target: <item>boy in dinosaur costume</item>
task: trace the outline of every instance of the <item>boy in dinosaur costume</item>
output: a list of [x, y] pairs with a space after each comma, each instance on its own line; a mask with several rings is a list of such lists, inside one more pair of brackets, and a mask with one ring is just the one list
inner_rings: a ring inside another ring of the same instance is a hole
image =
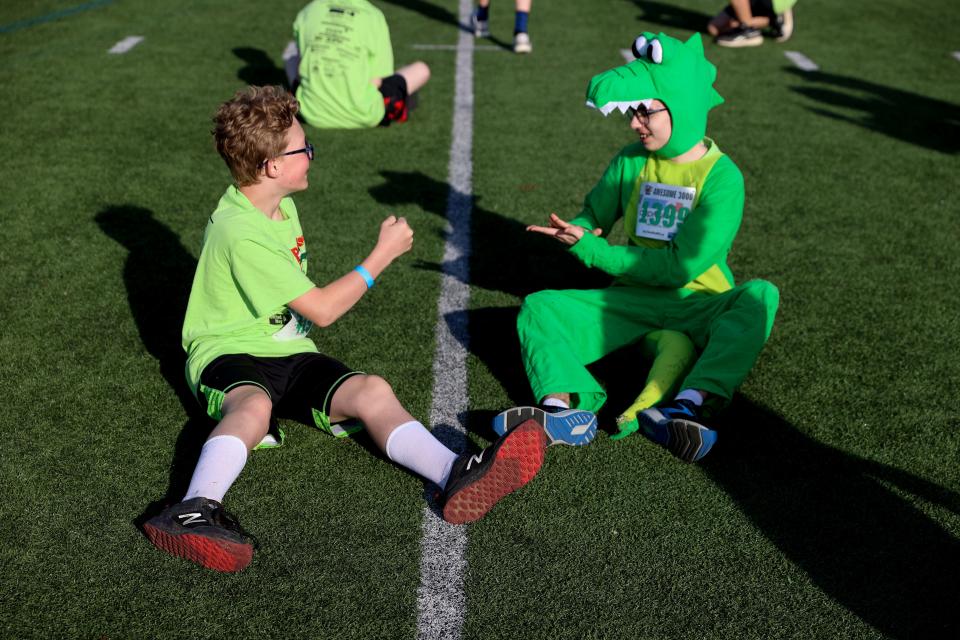
[[[704, 424], [704, 415], [726, 404], [751, 369], [771, 331], [780, 298], [776, 286], [759, 279], [736, 285], [726, 260], [742, 219], [744, 197], [743, 174], [706, 134], [707, 112], [724, 101], [713, 87], [717, 69], [705, 58], [699, 33], [685, 43], [664, 34], [645, 33], [634, 42], [635, 61], [593, 77], [587, 89], [587, 105], [607, 115], [617, 109], [626, 115], [639, 139], [614, 157], [600, 180], [586, 197], [582, 211], [568, 222], [551, 213], [549, 226], [530, 226], [527, 230], [551, 236], [566, 245], [584, 265], [600, 269], [617, 278], [612, 286], [601, 290], [546, 290], [526, 297], [517, 321], [525, 368], [534, 393], [541, 404], [594, 412], [604, 404], [607, 395], [585, 366], [634, 341], [678, 333], [688, 336], [699, 352], [676, 397], [669, 405], [642, 410], [637, 417], [643, 434], [686, 462], [694, 462], [706, 455], [717, 440], [717, 432]], [[630, 242], [627, 246], [610, 246], [603, 236], [621, 216]], [[630, 416], [626, 414], [621, 433], [629, 431]]]

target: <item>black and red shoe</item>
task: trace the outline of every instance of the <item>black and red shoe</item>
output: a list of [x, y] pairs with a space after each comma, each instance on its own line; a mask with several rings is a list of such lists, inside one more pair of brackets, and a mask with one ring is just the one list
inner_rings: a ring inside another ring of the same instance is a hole
[[452, 524], [465, 524], [480, 519], [502, 498], [526, 485], [537, 474], [543, 463], [548, 440], [543, 428], [535, 420], [527, 420], [509, 431], [491, 445], [476, 454], [462, 454], [454, 463], [446, 486], [443, 519]]
[[144, 523], [144, 531], [153, 545], [172, 555], [184, 558], [210, 569], [222, 572], [238, 572], [250, 564], [254, 549], [252, 537], [242, 529], [235, 517], [225, 511], [219, 502], [201, 497], [197, 497], [166, 508], [163, 512]]

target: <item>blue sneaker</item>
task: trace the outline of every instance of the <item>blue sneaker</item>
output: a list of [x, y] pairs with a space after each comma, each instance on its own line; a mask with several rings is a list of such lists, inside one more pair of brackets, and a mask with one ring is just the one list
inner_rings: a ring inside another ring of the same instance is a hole
[[591, 442], [597, 434], [597, 417], [590, 411], [549, 406], [537, 407], [515, 407], [502, 412], [493, 418], [493, 430], [501, 436], [514, 427], [528, 420], [532, 419], [543, 428], [549, 439], [549, 445], [564, 444], [575, 446], [582, 446]]
[[687, 400], [680, 400], [667, 405], [644, 410], [638, 416], [641, 431], [647, 438], [664, 447], [677, 457], [687, 462], [695, 462], [701, 459], [711, 450], [717, 439], [717, 432], [699, 423], [698, 407], [692, 402]]

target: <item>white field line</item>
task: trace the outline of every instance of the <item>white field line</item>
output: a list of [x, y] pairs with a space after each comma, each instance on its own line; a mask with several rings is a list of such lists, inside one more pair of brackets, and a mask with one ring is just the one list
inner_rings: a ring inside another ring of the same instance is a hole
[[131, 35], [117, 42], [113, 47], [108, 50], [108, 53], [113, 54], [123, 54], [129, 51], [145, 39], [143, 36], [135, 36]]
[[795, 66], [804, 71], [815, 71], [819, 70], [819, 66], [809, 58], [800, 52], [792, 51], [785, 51], [784, 54]]
[[[466, 361], [468, 344], [467, 307], [469, 300], [470, 221], [472, 210], [473, 35], [460, 29], [456, 53], [456, 72], [452, 139], [448, 171], [447, 225], [436, 331], [436, 351], [433, 366], [434, 383], [430, 419], [435, 435], [454, 451], [464, 451], [466, 435], [461, 424], [462, 415], [468, 408]], [[417, 637], [421, 640], [457, 640], [461, 637], [466, 608], [465, 586], [467, 529], [447, 524], [436, 512], [435, 505], [426, 505], [423, 513], [420, 576], [418, 594]], [[473, 0], [459, 0], [460, 21], [466, 21], [473, 7]]]
[[951, 55], [956, 59], [959, 61], [960, 61], [960, 51], [953, 51]]
[[631, 49], [620, 49], [620, 53], [621, 55], [627, 63], [634, 61], [636, 58], [633, 53]]
[[[410, 49], [421, 50], [457, 51], [459, 45], [445, 44], [436, 44], [424, 43], [422, 44], [414, 44], [410, 45]], [[473, 49], [476, 51], [485, 51], [506, 52], [507, 50], [502, 47], [491, 45], [474, 45]]]

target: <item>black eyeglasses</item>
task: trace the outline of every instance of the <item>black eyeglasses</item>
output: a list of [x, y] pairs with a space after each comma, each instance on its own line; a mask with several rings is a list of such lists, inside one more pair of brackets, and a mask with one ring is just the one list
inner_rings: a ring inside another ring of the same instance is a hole
[[636, 117], [638, 121], [644, 124], [649, 123], [650, 117], [651, 115], [668, 110], [667, 108], [651, 109], [646, 109], [642, 105], [636, 108], [631, 107], [626, 110], [625, 114], [628, 120], [631, 121]]
[[[299, 149], [282, 153], [275, 157], [280, 157], [284, 156], [295, 155], [301, 153], [305, 153], [310, 161], [312, 161], [314, 157], [314, 146], [307, 141], [304, 148]], [[267, 164], [268, 160], [265, 160], [260, 163], [261, 167]]]

